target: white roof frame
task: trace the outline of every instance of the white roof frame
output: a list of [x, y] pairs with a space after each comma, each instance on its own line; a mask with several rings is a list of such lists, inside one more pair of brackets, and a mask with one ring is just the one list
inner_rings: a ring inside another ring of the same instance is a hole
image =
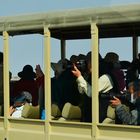
[[13, 33], [10, 35], [15, 35], [22, 34], [21, 30], [22, 32], [23, 30], [23, 34], [27, 33], [32, 33], [32, 31], [38, 32], [38, 30], [43, 30], [44, 24], [48, 25], [50, 29], [64, 28], [80, 26], [90, 26], [91, 22], [93, 22], [98, 23], [96, 24], [100, 26], [107, 25], [129, 23], [140, 23], [140, 4], [135, 4], [137, 5], [129, 5], [117, 6], [105, 7], [93, 8], [81, 9], [69, 10], [52, 12], [44, 13], [21, 15], [4, 17], [0, 17], [0, 32], [4, 31], [5, 30]]

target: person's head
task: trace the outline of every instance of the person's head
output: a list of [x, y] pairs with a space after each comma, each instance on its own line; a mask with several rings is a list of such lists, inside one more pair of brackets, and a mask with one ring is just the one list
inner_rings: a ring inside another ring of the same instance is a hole
[[136, 93], [138, 98], [139, 96], [140, 98], [140, 80], [136, 80], [134, 83], [134, 90]]
[[70, 62], [75, 64], [78, 60], [78, 56], [76, 55], [72, 55], [70, 58]]
[[26, 65], [24, 66], [22, 71], [18, 73], [18, 75], [21, 79], [28, 80], [34, 80], [35, 77], [36, 79], [36, 73], [33, 71], [33, 67], [30, 65]]
[[128, 85], [128, 92], [131, 94], [135, 93], [134, 92], [134, 82], [130, 82]]
[[117, 54], [113, 52], [109, 52], [109, 54], [108, 52], [104, 58], [105, 62], [109, 62], [114, 63], [119, 61], [119, 57], [118, 54]]
[[0, 52], [0, 64], [3, 64], [3, 54], [4, 53]]
[[51, 67], [54, 71], [55, 76], [56, 78], [64, 71], [65, 71], [67, 63], [68, 63], [68, 60], [66, 59], [62, 59], [57, 62], [58, 63], [51, 62]]
[[134, 102], [137, 109], [140, 111], [140, 89], [138, 92], [137, 90], [137, 95], [135, 99], [135, 102]]
[[[92, 55], [92, 52], [91, 51], [87, 53], [86, 58], [88, 71], [90, 74], [92, 71], [92, 59], [91, 61], [92, 57], [91, 59]], [[99, 58], [99, 63], [103, 61], [102, 56], [101, 57], [100, 52], [98, 56]]]
[[138, 98], [139, 100], [140, 98], [140, 81], [139, 80], [135, 80], [137, 81], [134, 81], [128, 84], [128, 90], [131, 95], [131, 102], [135, 104]]
[[14, 103], [14, 107], [19, 107], [25, 104], [26, 103], [32, 103], [32, 95], [27, 91], [23, 91], [20, 93], [19, 94], [16, 98], [15, 96]]
[[121, 66], [119, 61], [119, 57], [118, 54], [117, 54], [113, 52], [109, 52], [109, 54], [108, 52], [104, 58], [104, 60], [106, 63], [110, 63], [111, 64], [112, 63], [113, 68], [120, 68]]
[[91, 73], [92, 71], [91, 58], [91, 52], [88, 52], [86, 56], [87, 66], [88, 72]]

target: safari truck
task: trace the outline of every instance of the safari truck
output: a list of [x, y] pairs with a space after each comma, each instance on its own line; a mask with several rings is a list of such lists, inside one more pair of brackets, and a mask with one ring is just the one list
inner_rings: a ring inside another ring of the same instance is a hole
[[[4, 105], [1, 105], [1, 108], [3, 108], [4, 112], [0, 117], [0, 140], [68, 140], [140, 140], [140, 126], [136, 125], [130, 125], [107, 123], [99, 123], [99, 107], [98, 94], [99, 60], [100, 42], [99, 44], [100, 39], [109, 38], [129, 37], [132, 38], [132, 55], [134, 60], [137, 56], [138, 52], [138, 43], [140, 32], [140, 4], [135, 5], [130, 5], [114, 6], [94, 8], [77, 9], [51, 12], [30, 14], [24, 15], [10, 16], [0, 17], [0, 32], [3, 39], [3, 54], [4, 58], [3, 65], [3, 85]], [[78, 40], [89, 39], [91, 43], [91, 49], [92, 55], [91, 59], [92, 65], [92, 102], [91, 101], [92, 111], [91, 122], [86, 122], [70, 120], [57, 119], [53, 119], [52, 114], [51, 91], [51, 59], [50, 61], [51, 53], [50, 54], [51, 46], [51, 39], [54, 38], [60, 41], [60, 45], [61, 59], [66, 59], [66, 45], [67, 41], [72, 40]], [[37, 34], [42, 35], [43, 41], [43, 49], [44, 58], [43, 56], [44, 68], [44, 91], [40, 90], [39, 93], [44, 92], [45, 119], [24, 116], [20, 118], [14, 118], [9, 115], [10, 99], [10, 85], [11, 81], [9, 81], [9, 62], [10, 44], [9, 40], [10, 36], [31, 35]]]

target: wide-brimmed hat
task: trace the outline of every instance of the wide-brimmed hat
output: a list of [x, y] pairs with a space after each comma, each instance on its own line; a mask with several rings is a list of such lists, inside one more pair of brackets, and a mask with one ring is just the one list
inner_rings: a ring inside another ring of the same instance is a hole
[[63, 68], [63, 64], [62, 60], [59, 60], [57, 63], [51, 62], [51, 68], [55, 71], [56, 71], [60, 73], [64, 70]]
[[62, 73], [66, 68], [67, 63], [68, 65], [68, 60], [66, 59], [62, 59], [57, 62], [58, 63], [51, 62], [51, 67], [55, 72], [56, 70], [59, 74]]
[[33, 67], [30, 65], [26, 65], [24, 66], [22, 71], [18, 73], [18, 76], [21, 78], [28, 78], [26, 79], [35, 78], [36, 77], [36, 73], [33, 71]]

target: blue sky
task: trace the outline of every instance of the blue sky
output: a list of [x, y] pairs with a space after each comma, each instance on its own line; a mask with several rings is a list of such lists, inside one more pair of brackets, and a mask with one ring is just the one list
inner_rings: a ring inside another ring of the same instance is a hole
[[[1, 0], [0, 3], [0, 16], [4, 16], [17, 15], [31, 13], [38, 13], [42, 12], [55, 11], [69, 9], [81, 8], [96, 7], [107, 6], [116, 5], [129, 4], [136, 3], [140, 3], [140, 0]], [[44, 62], [43, 57], [43, 36], [39, 35], [29, 35], [24, 36], [20, 36], [10, 37], [10, 71], [16, 76], [17, 72], [21, 71], [23, 66], [26, 64], [30, 64], [35, 68], [35, 64], [40, 64], [42, 68]], [[132, 55], [130, 51], [132, 42], [130, 38], [124, 38], [120, 39], [105, 39], [100, 41], [101, 51], [102, 56], [104, 56], [107, 52], [108, 51], [114, 51], [118, 53], [120, 53], [120, 59], [127, 59], [131, 60]], [[77, 54], [82, 53], [86, 54], [90, 49], [90, 40], [79, 40], [77, 41], [68, 41], [67, 44], [67, 48], [66, 50], [68, 59], [72, 54]], [[51, 57], [51, 61], [57, 61], [60, 59], [60, 55], [59, 51], [60, 47], [60, 43], [58, 40], [52, 39], [51, 44], [52, 48], [51, 50], [52, 54]], [[2, 38], [1, 36], [0, 38], [0, 50], [2, 50], [3, 43]], [[127, 50], [127, 54], [123, 53]], [[122, 52], [120, 52], [120, 47], [122, 50]], [[116, 42], [118, 43], [113, 43]]]
[[140, 3], [140, 0], [1, 0], [0, 3], [1, 3], [0, 10], [0, 14], [1, 16], [6, 15], [11, 15], [29, 13], [40, 12], [44, 12], [58, 10], [70, 9], [77, 8], [97, 7], [102, 6], [119, 5], [123, 4]]

